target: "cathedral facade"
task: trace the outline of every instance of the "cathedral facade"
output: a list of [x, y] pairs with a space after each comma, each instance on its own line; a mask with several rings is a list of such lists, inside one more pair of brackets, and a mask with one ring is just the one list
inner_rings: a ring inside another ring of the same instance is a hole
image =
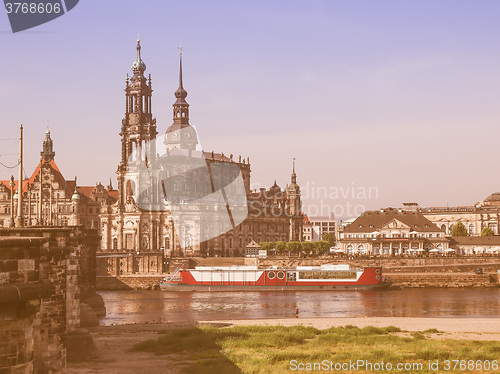
[[279, 241], [301, 240], [302, 222], [300, 187], [293, 167], [290, 185], [282, 190], [276, 183], [268, 189], [250, 190], [250, 159], [220, 153], [199, 150], [197, 133], [189, 121], [189, 105], [186, 100], [187, 92], [183, 87], [182, 68], [182, 53], [180, 61], [179, 86], [175, 93], [175, 101], [173, 105], [173, 123], [166, 131], [161, 143], [156, 141], [158, 133], [157, 124], [152, 112], [152, 85], [151, 76], [145, 77], [146, 64], [142, 61], [140, 40], [137, 44], [137, 57], [131, 67], [133, 76], [129, 79], [127, 74], [125, 90], [125, 113], [121, 127], [121, 159], [117, 169], [118, 187], [117, 200], [102, 204], [100, 216], [101, 244], [101, 255], [115, 258], [123, 254], [122, 269], [115, 267], [112, 272], [119, 274], [131, 272], [147, 272], [147, 268], [161, 257], [210, 256], [242, 256], [247, 244], [253, 241]]

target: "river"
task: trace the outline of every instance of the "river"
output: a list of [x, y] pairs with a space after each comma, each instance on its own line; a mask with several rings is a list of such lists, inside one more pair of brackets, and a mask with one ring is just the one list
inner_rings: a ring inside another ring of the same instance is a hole
[[191, 292], [133, 291], [100, 291], [107, 307], [107, 315], [100, 320], [102, 325], [137, 323], [144, 323], [234, 319], [285, 318], [295, 317], [295, 307], [299, 308], [299, 318], [344, 317], [450, 317], [468, 317], [483, 318], [500, 317], [500, 289], [396, 289], [394, 290], [300, 291], [294, 292]]

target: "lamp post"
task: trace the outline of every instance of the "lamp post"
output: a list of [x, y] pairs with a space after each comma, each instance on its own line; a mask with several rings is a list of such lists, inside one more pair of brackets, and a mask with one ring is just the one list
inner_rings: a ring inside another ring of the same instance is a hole
[[15, 225], [17, 227], [24, 227], [23, 206], [23, 185], [22, 187], [23, 177], [22, 173], [23, 167], [23, 127], [21, 124], [20, 129], [20, 140], [19, 163], [19, 175], [18, 190], [18, 194], [17, 215]]
[[11, 190], [11, 195], [10, 214], [11, 215], [10, 218], [9, 227], [14, 227], [14, 187], [15, 185], [14, 180], [14, 176], [11, 176], [11, 180], [9, 186], [10, 184]]

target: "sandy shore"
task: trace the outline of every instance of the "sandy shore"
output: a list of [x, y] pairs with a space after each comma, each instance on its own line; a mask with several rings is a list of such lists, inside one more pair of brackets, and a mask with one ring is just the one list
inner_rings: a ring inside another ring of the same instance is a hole
[[[193, 323], [170, 323], [168, 324], [142, 324], [107, 326], [100, 326], [89, 330], [93, 337], [100, 355], [99, 359], [87, 362], [69, 363], [67, 373], [104, 373], [108, 374], [155, 373], [161, 373], [176, 374], [182, 367], [170, 356], [156, 356], [149, 353], [128, 351], [136, 343], [149, 339], [156, 339], [162, 330], [193, 326]], [[483, 340], [491, 340], [500, 341], [500, 318], [414, 318], [392, 317], [358, 317], [360, 318], [272, 319], [209, 321], [198, 321], [198, 325], [207, 324], [224, 327], [247, 325], [273, 325], [292, 326], [296, 325], [311, 326], [321, 329], [338, 326], [353, 325], [360, 327], [368, 326], [383, 327], [392, 325], [408, 331], [423, 331], [429, 329], [436, 329], [444, 333], [431, 334], [429, 338], [438, 339]]]

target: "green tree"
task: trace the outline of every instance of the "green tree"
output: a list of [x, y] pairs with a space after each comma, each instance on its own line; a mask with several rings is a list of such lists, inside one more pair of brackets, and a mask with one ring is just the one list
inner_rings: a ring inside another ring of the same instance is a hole
[[295, 241], [291, 241], [286, 243], [286, 248], [289, 252], [294, 253], [300, 254], [300, 252], [302, 249], [302, 247], [301, 242]]
[[481, 236], [493, 236], [495, 235], [493, 230], [489, 227], [484, 227], [481, 232]]
[[277, 251], [277, 252], [281, 254], [281, 253], [285, 252], [286, 248], [286, 246], [285, 242], [281, 241], [277, 241], [275, 244], [275, 248]]
[[323, 241], [328, 241], [330, 243], [330, 247], [335, 245], [336, 240], [335, 235], [334, 233], [323, 233], [322, 238]]
[[450, 234], [452, 236], [468, 236], [468, 234], [467, 230], [462, 222], [457, 222], [453, 227]]
[[273, 249], [274, 247], [274, 243], [272, 242], [260, 242], [259, 245], [263, 250], [268, 250], [268, 251]]
[[304, 241], [306, 242], [302, 242], [302, 249], [305, 253], [307, 257], [308, 256], [314, 253], [315, 247], [315, 246], [312, 242]]
[[330, 247], [331, 246], [329, 241], [323, 240], [315, 243], [317, 253], [319, 254], [317, 255], [322, 255], [328, 252], [328, 251]]

